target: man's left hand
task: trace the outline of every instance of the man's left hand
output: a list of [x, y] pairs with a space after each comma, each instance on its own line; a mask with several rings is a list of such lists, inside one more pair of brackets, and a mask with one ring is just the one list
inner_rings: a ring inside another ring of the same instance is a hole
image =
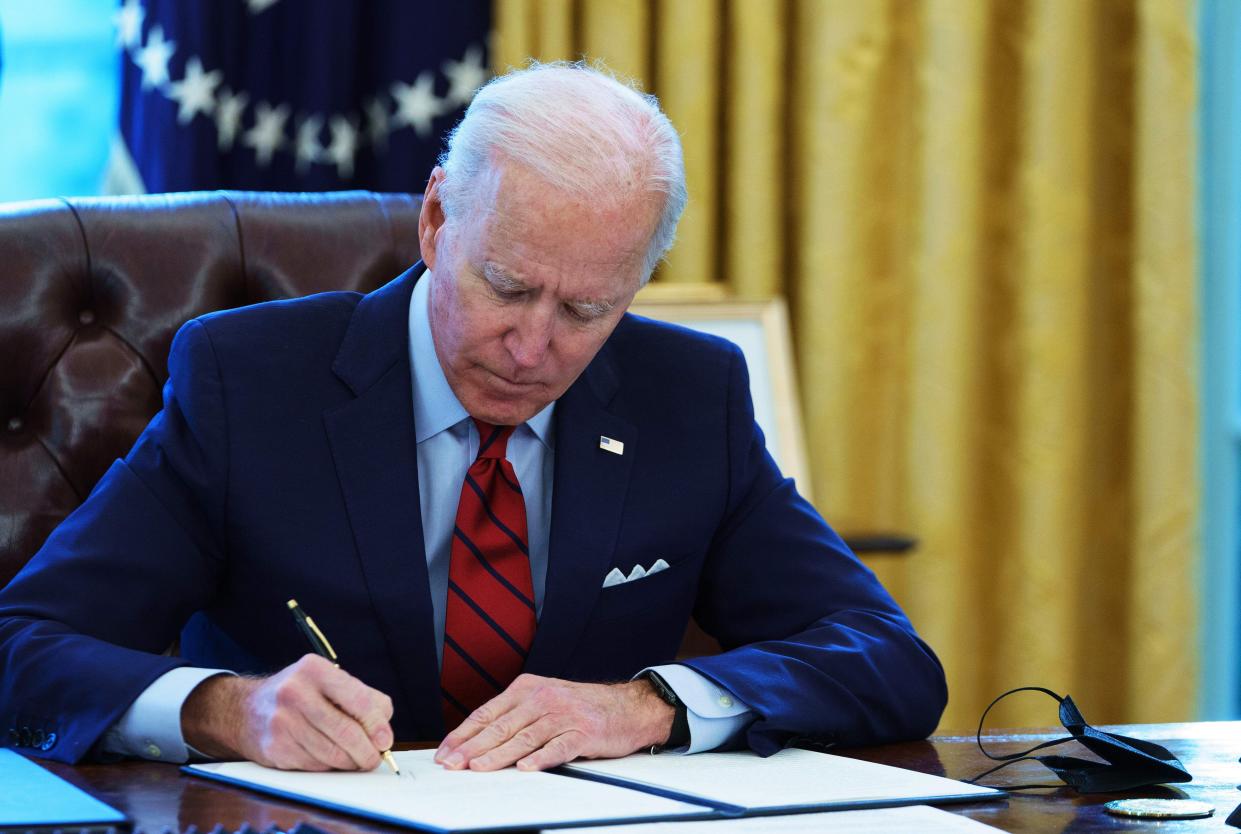
[[521, 770], [542, 770], [580, 758], [616, 758], [666, 741], [670, 734], [675, 710], [658, 696], [645, 678], [620, 684], [587, 684], [523, 674], [501, 693], [474, 711], [459, 727], [445, 737], [435, 755], [435, 761], [449, 769], [496, 770], [515, 764]]

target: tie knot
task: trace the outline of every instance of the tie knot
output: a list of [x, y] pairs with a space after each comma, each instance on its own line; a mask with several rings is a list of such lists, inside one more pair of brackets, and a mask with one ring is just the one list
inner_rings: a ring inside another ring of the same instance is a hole
[[507, 442], [515, 428], [514, 426], [497, 426], [475, 419], [473, 420], [478, 430], [480, 441], [477, 459], [505, 459]]

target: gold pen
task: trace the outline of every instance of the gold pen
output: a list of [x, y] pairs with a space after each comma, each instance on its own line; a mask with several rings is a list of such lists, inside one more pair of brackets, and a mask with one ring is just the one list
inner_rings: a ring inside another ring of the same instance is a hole
[[[286, 604], [292, 613], [299, 628], [303, 632], [315, 653], [331, 662], [340, 669], [340, 664], [336, 653], [326, 637], [314, 622], [301, 608], [295, 599], [290, 599]], [[395, 775], [400, 775], [400, 771], [390, 749], [380, 752], [384, 762], [388, 765]]]

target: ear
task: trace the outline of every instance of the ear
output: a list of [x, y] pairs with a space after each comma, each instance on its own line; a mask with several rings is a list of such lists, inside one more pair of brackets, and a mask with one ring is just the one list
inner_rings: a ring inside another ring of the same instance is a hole
[[429, 270], [435, 272], [436, 264], [439, 232], [444, 226], [445, 216], [442, 202], [440, 198], [440, 189], [445, 178], [445, 173], [441, 166], [435, 166], [427, 183], [418, 222], [420, 255]]

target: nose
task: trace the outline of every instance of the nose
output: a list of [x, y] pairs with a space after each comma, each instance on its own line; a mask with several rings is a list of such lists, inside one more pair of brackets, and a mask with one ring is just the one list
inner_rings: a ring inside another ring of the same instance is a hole
[[536, 368], [543, 362], [549, 349], [553, 334], [554, 320], [554, 311], [550, 313], [538, 308], [527, 308], [504, 336], [504, 345], [519, 368], [528, 370]]

